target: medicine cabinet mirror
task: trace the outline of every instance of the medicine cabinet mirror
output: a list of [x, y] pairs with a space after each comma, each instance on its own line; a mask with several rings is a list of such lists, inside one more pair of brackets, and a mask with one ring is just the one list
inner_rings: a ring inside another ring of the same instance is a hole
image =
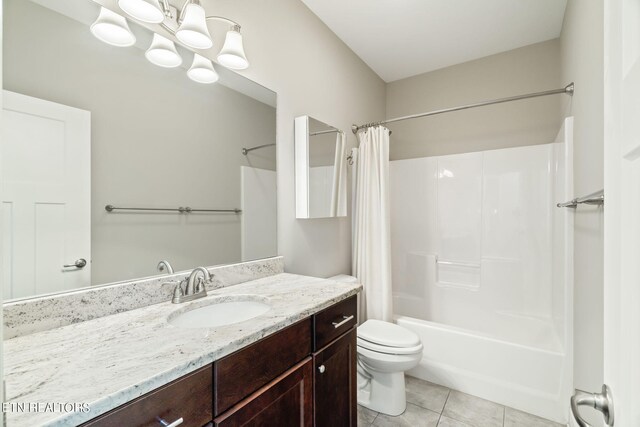
[[344, 131], [308, 116], [300, 116], [295, 119], [295, 165], [296, 187], [296, 218], [320, 218], [343, 217], [347, 215], [347, 166], [346, 141]]

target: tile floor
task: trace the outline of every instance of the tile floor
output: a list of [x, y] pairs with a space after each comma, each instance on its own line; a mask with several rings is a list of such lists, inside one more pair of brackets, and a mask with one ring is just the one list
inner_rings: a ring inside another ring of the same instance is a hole
[[561, 425], [517, 410], [435, 384], [407, 376], [406, 380], [407, 398], [407, 409], [403, 414], [397, 417], [392, 417], [372, 411], [363, 407], [358, 406], [358, 425], [362, 427], [508, 427], [562, 427]]

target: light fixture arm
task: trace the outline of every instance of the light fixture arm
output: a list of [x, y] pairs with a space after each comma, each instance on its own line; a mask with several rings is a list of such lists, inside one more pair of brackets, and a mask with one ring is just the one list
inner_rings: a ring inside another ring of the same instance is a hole
[[166, 18], [173, 19], [173, 17], [170, 6], [168, 0], [162, 0], [161, 7], [162, 5], [163, 12]]
[[163, 22], [159, 24], [162, 28], [172, 35], [175, 36], [176, 32], [176, 30], [170, 27]]
[[215, 20], [225, 22], [229, 24], [233, 27], [233, 29], [239, 32], [241, 28], [240, 24], [237, 23], [237, 22], [225, 17], [221, 16], [208, 16], [205, 18], [207, 21], [211, 20]]
[[[177, 9], [177, 16], [173, 17], [172, 8], [168, 0], [161, 0], [161, 6], [166, 17], [174, 22], [179, 26], [183, 20], [183, 14], [187, 5], [191, 3], [200, 4], [199, 0], [185, 0], [181, 8]], [[232, 19], [221, 16], [211, 15], [213, 16], [206, 16], [205, 21], [219, 21], [224, 22], [232, 26], [232, 30], [240, 32], [241, 28], [240, 24]], [[175, 36], [176, 30], [163, 22], [159, 25], [171, 34]]]
[[178, 9], [176, 20], [178, 24], [181, 24], [184, 18], [183, 19], [183, 14], [188, 4], [193, 3], [200, 5], [200, 4], [199, 0], [185, 0], [185, 1], [180, 9]]

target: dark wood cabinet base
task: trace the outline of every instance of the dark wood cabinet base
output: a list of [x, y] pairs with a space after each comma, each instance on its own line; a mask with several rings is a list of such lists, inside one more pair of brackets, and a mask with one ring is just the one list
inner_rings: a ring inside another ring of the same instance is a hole
[[182, 418], [181, 427], [239, 427], [244, 426], [263, 427], [357, 427], [356, 377], [357, 337], [355, 325], [356, 296], [353, 296], [190, 374], [123, 405], [84, 424], [92, 427], [115, 426], [130, 426], [159, 427], [164, 422], [170, 424]]
[[357, 427], [357, 374], [356, 370], [357, 344], [357, 335], [355, 327], [324, 348], [314, 354], [314, 414], [316, 427]]
[[304, 360], [232, 408], [224, 414], [214, 420], [214, 426], [219, 427], [262, 426], [266, 427], [270, 426], [313, 427], [313, 390], [312, 359], [309, 357]]

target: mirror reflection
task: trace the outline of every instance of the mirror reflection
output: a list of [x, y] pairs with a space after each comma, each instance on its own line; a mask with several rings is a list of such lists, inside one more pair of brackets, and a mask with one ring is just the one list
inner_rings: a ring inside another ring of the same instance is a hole
[[220, 79], [214, 84], [201, 84], [185, 76], [195, 54], [178, 46], [183, 62], [178, 68], [161, 68], [146, 59], [144, 53], [153, 40], [151, 32], [130, 22], [137, 43], [130, 47], [116, 47], [103, 43], [91, 34], [89, 27], [101, 11], [98, 4], [85, 0], [4, 0], [4, 50], [3, 73], [4, 102], [2, 134], [2, 191], [5, 299], [13, 299], [165, 273], [190, 269], [199, 265], [215, 265], [276, 256], [276, 94], [222, 67], [215, 66]]
[[314, 218], [343, 217], [347, 215], [347, 165], [346, 140], [344, 132], [339, 129], [308, 116], [296, 117], [296, 165], [298, 218]]

